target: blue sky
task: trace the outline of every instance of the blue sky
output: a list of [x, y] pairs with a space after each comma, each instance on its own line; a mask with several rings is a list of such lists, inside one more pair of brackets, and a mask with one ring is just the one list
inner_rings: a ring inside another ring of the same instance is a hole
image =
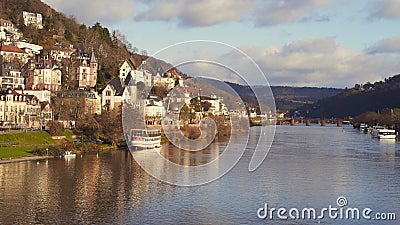
[[41, 0], [67, 15], [75, 15], [79, 22], [89, 25], [99, 22], [126, 35], [128, 40], [139, 49], [146, 49], [150, 55], [167, 46], [183, 41], [203, 39], [223, 42], [238, 48], [253, 58], [263, 71], [272, 85], [344, 87], [368, 81], [376, 81], [400, 73], [400, 0], [355, 0], [351, 1], [335, 0], [205, 0], [194, 1], [176, 0], [101, 0], [97, 1], [85, 0]]

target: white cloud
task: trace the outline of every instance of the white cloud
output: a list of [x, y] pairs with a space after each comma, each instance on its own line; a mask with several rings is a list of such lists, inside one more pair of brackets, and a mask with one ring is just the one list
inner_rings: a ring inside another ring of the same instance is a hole
[[399, 19], [400, 17], [400, 2], [397, 0], [377, 0], [371, 4], [372, 12], [370, 16], [372, 18], [376, 18], [395, 19]]
[[243, 18], [248, 11], [252, 8], [253, 1], [245, 0], [239, 0], [235, 1], [227, 0], [202, 0], [196, 1], [174, 0], [162, 0], [160, 1], [152, 2], [149, 9], [138, 13], [134, 18], [139, 21], [146, 20], [152, 21], [157, 20], [177, 20], [180, 25], [187, 26], [207, 26], [229, 21], [235, 21]]
[[298, 41], [283, 47], [271, 46], [264, 47], [246, 46], [240, 48], [252, 57], [266, 74], [271, 85], [310, 86], [344, 87], [369, 81], [375, 81], [400, 73], [400, 69], [399, 58], [392, 55], [381, 54], [377, 55], [370, 54], [338, 45], [332, 37]]
[[[257, 13], [256, 24], [262, 26], [268, 26], [277, 24], [294, 22], [304, 20], [302, 21], [311, 20], [309, 15], [317, 10], [327, 6], [331, 0], [282, 0], [280, 1], [269, 1], [265, 5], [261, 6]], [[329, 19], [317, 15], [315, 20], [325, 21]]]
[[120, 21], [128, 18], [133, 17], [135, 2], [134, 4], [134, 0], [120, 0], [116, 1], [102, 0], [91, 1], [83, 0], [41, 0], [45, 3], [53, 7], [57, 10], [62, 12], [68, 16], [73, 15], [77, 17], [78, 21], [86, 24], [91, 25], [97, 22], [106, 23], [112, 23]]
[[393, 38], [388, 38], [380, 41], [375, 44], [371, 47], [367, 49], [367, 52], [372, 54], [383, 53], [400, 53], [400, 37], [391, 37]]
[[144, 3], [149, 8], [138, 13], [134, 18], [138, 21], [152, 21], [173, 20], [184, 26], [209, 26], [225, 22], [246, 19], [252, 20], [257, 26], [266, 26], [284, 23], [315, 21], [324, 22], [329, 21], [329, 17], [324, 15], [314, 14], [317, 10], [327, 6], [330, 0], [283, 0], [279, 1], [271, 0], [264, 1], [260, 0], [239, 0], [235, 1], [227, 0], [202, 0], [196, 1], [174, 0], [161, 0], [159, 1], [152, 1]]

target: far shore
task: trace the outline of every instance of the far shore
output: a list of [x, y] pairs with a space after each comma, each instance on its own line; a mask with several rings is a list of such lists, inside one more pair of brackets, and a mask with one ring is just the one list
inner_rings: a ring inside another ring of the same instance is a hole
[[12, 158], [0, 159], [0, 164], [14, 163], [18, 162], [29, 161], [40, 160], [54, 158], [54, 156], [28, 156], [24, 157]]

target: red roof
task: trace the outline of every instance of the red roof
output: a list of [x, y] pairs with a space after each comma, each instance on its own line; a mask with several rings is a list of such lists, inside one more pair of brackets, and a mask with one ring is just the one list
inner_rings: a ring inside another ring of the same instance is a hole
[[0, 51], [9, 52], [24, 53], [25, 53], [24, 51], [16, 46], [8, 45], [2, 45]]

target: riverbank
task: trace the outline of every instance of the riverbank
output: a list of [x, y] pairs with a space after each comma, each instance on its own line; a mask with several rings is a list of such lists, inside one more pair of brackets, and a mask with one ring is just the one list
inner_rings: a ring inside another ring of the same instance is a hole
[[0, 164], [15, 163], [17, 162], [30, 161], [40, 160], [54, 158], [53, 156], [25, 156], [27, 157], [12, 158], [4, 159], [0, 159]]

